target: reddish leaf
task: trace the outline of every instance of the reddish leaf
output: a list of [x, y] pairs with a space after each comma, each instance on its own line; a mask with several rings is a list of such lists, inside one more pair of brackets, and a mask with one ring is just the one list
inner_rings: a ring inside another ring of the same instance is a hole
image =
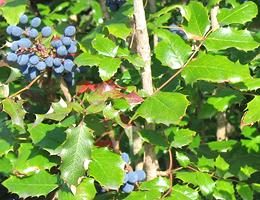
[[141, 103], [145, 100], [143, 98], [139, 96], [134, 92], [133, 92], [129, 94], [125, 94], [124, 97], [129, 103], [131, 105], [136, 105]]
[[4, 5], [6, 2], [5, 0], [0, 0], [0, 6]]
[[78, 85], [77, 89], [77, 93], [78, 95], [88, 91], [95, 91], [97, 87], [97, 84], [93, 84], [87, 81], [83, 83], [79, 85]]

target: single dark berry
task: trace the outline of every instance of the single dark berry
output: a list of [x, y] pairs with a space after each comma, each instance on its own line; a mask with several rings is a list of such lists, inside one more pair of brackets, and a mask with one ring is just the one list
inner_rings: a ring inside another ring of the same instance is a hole
[[67, 26], [69, 27], [65, 28], [64, 32], [65, 36], [71, 37], [75, 35], [76, 31], [76, 28], [73, 26]]
[[122, 191], [126, 193], [131, 193], [134, 189], [134, 185], [127, 183], [122, 187]]
[[57, 53], [59, 56], [63, 56], [63, 57], [67, 56], [68, 52], [65, 46], [60, 46], [59, 48], [58, 46]]
[[72, 41], [70, 37], [62, 37], [62, 39], [61, 40], [64, 45], [67, 46], [71, 45]]
[[32, 19], [30, 23], [32, 27], [36, 28], [40, 26], [41, 22], [41, 19], [38, 17], [36, 17]]
[[47, 66], [48, 67], [52, 67], [53, 65], [54, 60], [53, 57], [47, 57], [45, 60], [45, 62]]
[[71, 72], [73, 68], [75, 65], [73, 61], [69, 59], [66, 59], [64, 62], [64, 67], [66, 71]]
[[20, 22], [21, 24], [25, 24], [28, 23], [28, 19], [27, 15], [24, 14], [20, 16]]
[[77, 52], [77, 46], [73, 44], [72, 43], [68, 49], [68, 53], [70, 54], [73, 54]]
[[17, 63], [22, 66], [23, 65], [27, 65], [29, 61], [29, 56], [26, 54], [24, 54], [20, 56], [19, 55]]
[[35, 56], [30, 57], [29, 61], [31, 64], [36, 65], [38, 62], [39, 64], [39, 57], [37, 55], [33, 55]]
[[29, 37], [34, 38], [36, 38], [38, 35], [38, 31], [36, 29], [32, 28], [31, 30], [30, 28], [28, 35], [29, 33]]
[[18, 58], [16, 54], [14, 53], [8, 53], [7, 57], [7, 61], [12, 62], [16, 62]]
[[42, 61], [40, 61], [36, 66], [36, 68], [40, 71], [42, 71], [46, 69], [46, 63]]
[[130, 161], [129, 155], [127, 153], [123, 152], [121, 155], [121, 158], [127, 163], [131, 162]]
[[45, 26], [47, 27], [43, 27], [41, 31], [43, 37], [48, 37], [52, 34], [52, 30], [51, 27]]

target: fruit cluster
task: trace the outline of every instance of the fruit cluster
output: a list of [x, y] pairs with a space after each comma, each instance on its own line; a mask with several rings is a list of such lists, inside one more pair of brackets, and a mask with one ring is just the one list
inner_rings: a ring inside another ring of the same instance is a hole
[[106, 4], [110, 9], [112, 11], [117, 11], [125, 2], [125, 0], [106, 0]]
[[[124, 185], [122, 187], [122, 191], [126, 193], [129, 193], [133, 191], [136, 183], [144, 181], [146, 178], [146, 173], [142, 170], [138, 170], [134, 171], [126, 172], [124, 180]], [[126, 153], [122, 153], [121, 156], [124, 161], [128, 164], [130, 163], [129, 155]]]
[[41, 19], [38, 17], [33, 18], [30, 22], [26, 15], [22, 15], [20, 18], [20, 22], [18, 26], [11, 25], [7, 27], [6, 31], [8, 35], [10, 35], [13, 41], [10, 47], [12, 52], [8, 53], [7, 58], [7, 62], [17, 63], [23, 75], [24, 75], [30, 80], [34, 79], [42, 72], [46, 70], [52, 70], [56, 76], [65, 75], [65, 79], [72, 84], [73, 84], [76, 67], [73, 61], [75, 54], [77, 51], [77, 43], [74, 39], [76, 32], [76, 28], [73, 26], [69, 26], [65, 28], [64, 33], [61, 37], [54, 37], [54, 35], [51, 27], [47, 26], [41, 27]]

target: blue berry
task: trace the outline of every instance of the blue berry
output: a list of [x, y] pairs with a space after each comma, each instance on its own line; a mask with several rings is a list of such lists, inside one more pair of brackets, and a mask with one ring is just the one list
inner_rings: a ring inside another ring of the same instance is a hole
[[134, 189], [134, 185], [127, 183], [122, 187], [122, 191], [126, 193], [131, 193]]
[[36, 68], [30, 68], [29, 73], [29, 77], [31, 80], [35, 79], [38, 75], [39, 72], [38, 71]]
[[146, 178], [146, 173], [142, 170], [136, 170], [135, 173], [136, 173], [138, 177], [138, 181], [144, 181]]
[[18, 50], [19, 46], [19, 42], [18, 41], [14, 41], [11, 46], [12, 47], [10, 47], [13, 52], [14, 50], [14, 52]]
[[66, 46], [69, 46], [70, 45], [72, 41], [71, 38], [67, 37], [62, 37], [62, 39], [61, 39], [63, 44]]
[[32, 44], [32, 42], [27, 38], [23, 38], [18, 41], [20, 47], [26, 48], [30, 48]]
[[40, 27], [41, 21], [42, 20], [38, 17], [36, 17], [32, 19], [30, 23], [32, 27], [37, 28], [39, 25]]
[[127, 163], [131, 162], [130, 161], [129, 155], [127, 153], [123, 152], [121, 155], [121, 158]]
[[43, 37], [48, 37], [52, 34], [52, 30], [51, 27], [47, 26], [45, 27], [43, 27], [41, 31]]
[[64, 72], [64, 65], [61, 64], [59, 67], [55, 67], [54, 70], [57, 74], [60, 74]]
[[33, 55], [35, 56], [30, 57], [29, 61], [31, 64], [36, 65], [38, 62], [39, 64], [39, 57], [37, 55]]
[[28, 18], [26, 14], [25, 16], [24, 14], [20, 16], [20, 23], [22, 24], [26, 24], [28, 22]]
[[64, 62], [64, 67], [66, 71], [71, 72], [73, 68], [75, 65], [73, 61], [69, 59], [66, 59]]
[[36, 68], [40, 71], [44, 70], [45, 68], [46, 70], [46, 63], [42, 61], [40, 61], [36, 66]]
[[29, 37], [34, 38], [36, 38], [38, 35], [38, 31], [35, 29], [33, 28], [29, 30]]
[[68, 53], [73, 54], [77, 52], [77, 46], [73, 44], [72, 43], [68, 49]]
[[54, 66], [55, 66], [59, 67], [61, 64], [61, 60], [59, 58], [55, 58], [53, 61]]
[[12, 62], [16, 62], [18, 57], [17, 56], [15, 53], [8, 53], [7, 57], [7, 61]]
[[15, 26], [13, 26], [11, 34], [16, 37], [20, 37], [22, 35], [23, 31], [23, 29], [19, 27]]
[[47, 66], [48, 67], [52, 67], [53, 65], [54, 60], [53, 57], [47, 57], [45, 60], [45, 62]]
[[24, 54], [20, 56], [19, 55], [17, 63], [22, 66], [23, 65], [27, 65], [29, 61], [29, 56], [25, 54]]
[[69, 26], [65, 28], [64, 32], [65, 36], [72, 37], [74, 34], [75, 36], [76, 30], [77, 29], [73, 26]]
[[52, 47], [57, 48], [63, 45], [62, 41], [60, 40], [54, 40], [51, 42], [51, 46], [54, 46]]
[[9, 25], [6, 30], [6, 31], [8, 35], [12, 35], [12, 31], [14, 26], [13, 25]]
[[58, 46], [57, 53], [60, 57], [61, 56], [67, 56], [68, 52], [65, 46], [60, 46], [59, 48]]
[[138, 177], [136, 173], [134, 172], [129, 172], [128, 175], [128, 181], [129, 183], [133, 183], [133, 184], [137, 182], [138, 181]]

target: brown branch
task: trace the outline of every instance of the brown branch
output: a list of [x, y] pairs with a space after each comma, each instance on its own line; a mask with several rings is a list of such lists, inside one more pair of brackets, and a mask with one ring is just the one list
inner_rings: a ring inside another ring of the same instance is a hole
[[110, 18], [110, 16], [108, 12], [105, 0], [99, 0], [101, 7], [102, 11], [104, 14], [104, 18], [105, 20], [109, 20]]
[[60, 87], [65, 97], [68, 102], [71, 102], [72, 98], [67, 85], [64, 79], [62, 78], [61, 77]]
[[169, 195], [172, 191], [173, 181], [173, 176], [172, 171], [173, 165], [173, 161], [171, 149], [168, 150], [169, 156], [169, 165], [168, 170], [167, 170], [170, 181], [170, 186], [167, 192], [163, 195], [161, 199], [163, 199]]
[[8, 97], [8, 98], [12, 98], [15, 97], [20, 94], [27, 90], [29, 90], [33, 85], [35, 83], [42, 77], [44, 73], [43, 73], [38, 76], [33, 80], [26, 86], [20, 90], [13, 94]]

